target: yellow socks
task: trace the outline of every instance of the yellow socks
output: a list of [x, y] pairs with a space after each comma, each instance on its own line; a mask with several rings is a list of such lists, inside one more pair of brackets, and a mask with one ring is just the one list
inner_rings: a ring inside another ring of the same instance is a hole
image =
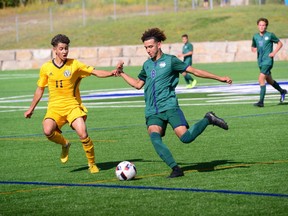
[[69, 141], [64, 138], [62, 134], [58, 131], [54, 131], [50, 136], [46, 136], [48, 139], [49, 140], [57, 144], [63, 145], [62, 146], [62, 150], [61, 154], [60, 159], [62, 163], [66, 163], [68, 160], [69, 149], [71, 144], [70, 145]]
[[49, 140], [55, 143], [60, 144], [63, 146], [67, 146], [65, 145], [69, 143], [63, 136], [60, 132], [56, 131], [54, 131], [50, 136], [46, 136], [48, 139]]
[[85, 138], [87, 139], [81, 140], [83, 148], [85, 152], [86, 156], [88, 160], [89, 169], [90, 173], [95, 173], [99, 172], [99, 170], [97, 166], [96, 167], [95, 163], [94, 146], [92, 140], [91, 141], [90, 137]]
[[86, 137], [88, 138], [81, 140], [83, 148], [85, 152], [89, 164], [94, 164], [95, 162], [94, 150], [94, 146], [92, 140], [91, 141], [90, 137]]
[[[83, 148], [85, 152], [88, 162], [89, 167], [89, 171], [92, 173], [96, 173], [100, 171], [99, 170], [95, 163], [94, 146], [94, 145], [90, 137], [84, 138], [86, 139], [81, 140]], [[60, 158], [62, 163], [66, 163], [68, 160], [68, 156], [70, 144], [68, 140], [66, 140], [60, 132], [56, 131], [55, 131], [49, 136], [47, 136], [48, 139], [53, 142], [62, 145], [62, 149], [61, 156]]]

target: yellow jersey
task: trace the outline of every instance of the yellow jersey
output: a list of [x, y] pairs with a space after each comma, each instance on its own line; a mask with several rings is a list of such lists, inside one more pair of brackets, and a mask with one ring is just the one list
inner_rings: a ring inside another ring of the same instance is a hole
[[58, 110], [62, 113], [67, 111], [73, 109], [78, 106], [82, 106], [82, 99], [81, 101], [79, 86], [82, 79], [90, 75], [94, 68], [86, 65], [77, 60], [73, 59], [67, 59], [63, 66], [59, 67], [51, 60], [42, 65], [40, 72], [40, 76], [37, 85], [40, 87], [48, 87], [49, 92], [48, 109]]

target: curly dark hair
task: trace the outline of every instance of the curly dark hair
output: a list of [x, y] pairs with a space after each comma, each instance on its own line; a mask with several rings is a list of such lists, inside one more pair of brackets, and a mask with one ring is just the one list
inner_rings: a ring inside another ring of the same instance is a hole
[[261, 20], [262, 21], [266, 23], [266, 27], [268, 27], [269, 22], [268, 19], [264, 18], [259, 18], [257, 21], [257, 26]]
[[182, 37], [184, 37], [188, 39], [188, 35], [187, 34], [183, 34]]
[[65, 35], [61, 34], [57, 34], [57, 35], [53, 37], [51, 41], [51, 45], [54, 47], [58, 45], [59, 43], [63, 43], [69, 45], [70, 41], [70, 39]]
[[164, 31], [163, 31], [158, 28], [153, 28], [146, 30], [142, 35], [141, 39], [142, 41], [143, 42], [150, 39], [153, 39], [158, 42], [161, 42], [166, 40], [166, 35], [165, 37]]

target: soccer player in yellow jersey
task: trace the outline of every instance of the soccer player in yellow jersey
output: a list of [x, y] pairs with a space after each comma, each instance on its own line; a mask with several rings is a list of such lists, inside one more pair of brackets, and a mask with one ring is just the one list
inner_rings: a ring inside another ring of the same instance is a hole
[[71, 143], [65, 138], [64, 138], [60, 130], [63, 125], [67, 123], [76, 131], [81, 141], [88, 160], [89, 171], [96, 174], [99, 170], [95, 163], [94, 148], [93, 142], [88, 135], [85, 122], [87, 115], [87, 111], [81, 100], [79, 87], [81, 79], [86, 77], [92, 75], [102, 78], [107, 77], [114, 76], [117, 71], [111, 71], [97, 70], [90, 66], [84, 64], [77, 60], [67, 58], [69, 51], [69, 45], [70, 41], [68, 37], [59, 33], [52, 39], [51, 43], [55, 57], [41, 66], [39, 79], [37, 83], [38, 86], [35, 93], [29, 109], [23, 114], [27, 118], [31, 118], [33, 112], [43, 95], [45, 88], [48, 87], [49, 92], [49, 96], [47, 112], [43, 121], [43, 130], [46, 137], [51, 141], [61, 145], [62, 146], [61, 161], [63, 163], [67, 163], [69, 150]]

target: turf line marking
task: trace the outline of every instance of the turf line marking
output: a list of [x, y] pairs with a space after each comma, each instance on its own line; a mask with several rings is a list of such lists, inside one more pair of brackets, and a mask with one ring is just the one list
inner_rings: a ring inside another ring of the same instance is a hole
[[252, 114], [240, 116], [230, 116], [227, 118], [243, 118], [258, 117], [271, 115], [275, 115], [278, 114], [276, 115], [288, 114], [288, 111], [284, 111], [282, 112], [272, 112], [257, 114]]
[[129, 189], [146, 190], [167, 191], [179, 191], [190, 192], [211, 193], [227, 194], [236, 195], [245, 195], [256, 196], [271, 197], [275, 197], [288, 198], [288, 194], [271, 193], [257, 192], [233, 191], [235, 190], [217, 190], [209, 189], [187, 188], [173, 188], [165, 187], [143, 186], [136, 186], [118, 185], [96, 184], [85, 184], [69, 183], [71, 184], [63, 183], [59, 183], [37, 182], [28, 182], [6, 181], [0, 181], [0, 184], [27, 185], [39, 185], [44, 186], [65, 187], [90, 187], [103, 188], [124, 189]]
[[[265, 165], [275, 164], [282, 163], [287, 163], [288, 161], [288, 160], [281, 160], [277, 161], [259, 162], [257, 162], [246, 164], [240, 164], [224, 166], [220, 166], [214, 167], [214, 170], [220, 170], [240, 167], [247, 167], [251, 166], [264, 164]], [[9, 191], [5, 192], [0, 192], [0, 195], [5, 195], [19, 193], [30, 192], [44, 190], [57, 189], [61, 189], [67, 187], [65, 186], [52, 186], [54, 187], [44, 188], [36, 188], [24, 190]], [[114, 179], [94, 181], [92, 182], [80, 183], [83, 184], [93, 184], [93, 185], [101, 183], [109, 183], [119, 181], [119, 180], [114, 178]], [[149, 177], [164, 176], [168, 174], [169, 173], [160, 173], [156, 174], [152, 174], [143, 176], [137, 176], [136, 179], [140, 179]], [[185, 173], [199, 172], [199, 170], [195, 170], [186, 170]], [[212, 169], [210, 168], [206, 168], [208, 169], [201, 169], [201, 171], [210, 170]]]
[[[192, 89], [187, 89], [181, 85], [176, 88], [176, 94], [192, 94], [197, 93], [202, 94], [206, 94], [206, 98], [179, 98], [179, 104], [182, 106], [193, 106], [222, 105], [251, 104], [251, 100], [256, 101], [259, 96], [259, 88], [258, 83], [253, 82], [251, 83], [234, 84], [233, 86], [223, 85], [215, 85], [211, 84], [207, 85], [200, 85]], [[114, 108], [118, 109], [137, 108], [141, 108], [145, 107], [143, 100], [133, 102], [130, 100], [126, 101], [112, 102], [107, 101], [103, 102], [93, 102], [102, 99], [121, 99], [139, 97], [139, 96], [143, 97], [144, 93], [143, 89], [140, 93], [139, 90], [124, 88], [118, 89], [101, 89], [81, 91], [84, 104], [88, 109], [97, 109]], [[0, 113], [13, 112], [24, 112], [28, 107], [24, 106], [12, 106], [7, 103], [22, 103], [30, 101], [27, 95], [19, 95], [21, 96], [0, 97], [0, 103], [7, 106], [0, 106]], [[277, 97], [274, 88], [268, 85], [266, 98], [271, 100], [265, 102], [268, 104], [274, 104]], [[44, 94], [41, 100], [43, 102], [48, 100], [48, 94]], [[285, 87], [283, 88], [288, 88], [288, 82], [278, 82]], [[39, 106], [35, 109], [46, 109], [46, 106]], [[193, 103], [198, 101], [200, 103]], [[142, 103], [137, 105], [136, 103]]]
[[0, 195], [8, 195], [18, 193], [23, 193], [27, 192], [40, 191], [49, 190], [55, 188], [53, 189], [61, 188], [65, 188], [65, 186], [54, 186], [56, 187], [42, 188], [35, 188], [27, 190], [23, 190], [22, 188], [22, 190], [10, 191], [4, 192], [0, 192]]

